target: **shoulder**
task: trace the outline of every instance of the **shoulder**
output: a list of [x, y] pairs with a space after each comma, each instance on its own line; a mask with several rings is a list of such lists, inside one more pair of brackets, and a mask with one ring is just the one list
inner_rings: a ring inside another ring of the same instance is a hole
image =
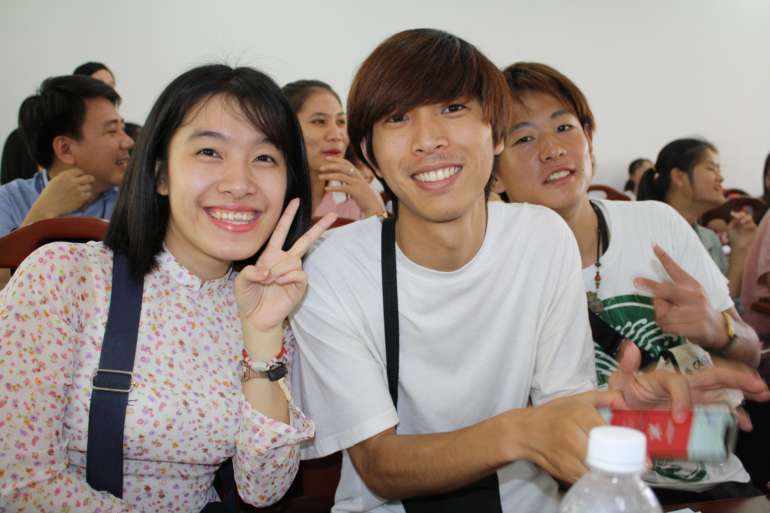
[[40, 247], [27, 257], [19, 268], [18, 273], [42, 275], [45, 279], [60, 283], [80, 283], [91, 282], [96, 277], [111, 272], [112, 262], [112, 251], [101, 242], [81, 243], [54, 242]]
[[566, 239], [573, 242], [574, 238], [568, 225], [558, 214], [549, 208], [543, 206], [525, 203], [512, 203], [490, 202], [488, 209], [489, 214], [488, 231], [489, 236], [497, 239], [501, 238], [517, 245], [525, 242], [530, 245], [540, 243], [553, 244], [555, 240]]
[[325, 267], [329, 264], [339, 263], [345, 261], [360, 261], [367, 258], [375, 257], [379, 258], [380, 246], [381, 220], [377, 217], [373, 216], [366, 219], [358, 221], [336, 228], [331, 229], [322, 235], [308, 254], [305, 260], [305, 266], [309, 268]]
[[39, 194], [34, 185], [35, 177], [25, 179], [19, 178], [0, 186], [0, 197], [7, 199], [33, 196], [37, 196]]

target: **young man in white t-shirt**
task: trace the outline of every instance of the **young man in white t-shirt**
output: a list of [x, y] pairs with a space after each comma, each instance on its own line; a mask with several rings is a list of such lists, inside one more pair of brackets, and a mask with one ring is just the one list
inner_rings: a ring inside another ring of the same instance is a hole
[[[584, 286], [590, 309], [607, 327], [635, 344], [646, 362], [675, 361], [683, 373], [712, 365], [709, 353], [756, 367], [760, 355], [757, 336], [741, 319], [733, 306], [726, 280], [703, 247], [694, 231], [673, 209], [663, 203], [589, 200], [587, 190], [592, 178], [592, 136], [594, 128], [593, 114], [583, 94], [571, 80], [549, 66], [535, 63], [519, 63], [503, 70], [514, 97], [514, 121], [508, 144], [497, 164], [493, 187], [498, 192], [506, 192], [510, 200], [548, 206], [566, 220], [577, 240], [582, 260]], [[724, 464], [659, 461], [645, 478], [654, 485], [662, 502], [676, 503], [759, 494], [749, 483], [749, 477], [734, 454]], [[605, 386], [618, 365], [609, 349], [597, 343], [595, 347], [598, 384]]]
[[[466, 511], [547, 512], [557, 510], [557, 484], [548, 474], [571, 483], [586, 470], [583, 463], [588, 430], [602, 423], [595, 407], [618, 403], [619, 392], [593, 392], [595, 373], [577, 246], [566, 224], [547, 208], [525, 205], [486, 204], [486, 195], [495, 156], [501, 152], [510, 121], [511, 105], [504, 78], [491, 62], [466, 41], [440, 31], [423, 29], [401, 32], [384, 41], [361, 65], [350, 90], [348, 106], [351, 144], [380, 177], [397, 200], [395, 243], [381, 238], [391, 223], [372, 218], [332, 231], [304, 262], [310, 285], [305, 300], [290, 321], [300, 348], [293, 378], [295, 396], [316, 425], [316, 438], [303, 454], [311, 459], [344, 450], [342, 473], [334, 511]], [[398, 324], [399, 351], [388, 356], [385, 331], [397, 323], [383, 309], [383, 274], [387, 283], [396, 282], [397, 306], [385, 299]], [[680, 409], [690, 392], [669, 373], [644, 383], [661, 393], [671, 390]], [[394, 253], [394, 276], [382, 265], [390, 248]], [[396, 359], [399, 363], [396, 378], [387, 375]], [[634, 404], [633, 386], [624, 399]]]

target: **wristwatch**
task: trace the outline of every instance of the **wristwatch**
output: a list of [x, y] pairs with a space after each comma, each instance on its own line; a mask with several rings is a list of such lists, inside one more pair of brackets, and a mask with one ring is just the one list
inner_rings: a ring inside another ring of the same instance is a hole
[[271, 381], [277, 381], [285, 377], [288, 371], [286, 365], [283, 361], [266, 362], [262, 361], [250, 361], [244, 359], [243, 363], [244, 371], [243, 380], [244, 382], [254, 378], [266, 378]]
[[734, 345], [738, 338], [734, 330], [734, 322], [732, 316], [726, 311], [721, 312], [724, 319], [726, 330], [727, 331], [728, 341], [723, 347], [719, 349], [719, 353], [724, 354]]

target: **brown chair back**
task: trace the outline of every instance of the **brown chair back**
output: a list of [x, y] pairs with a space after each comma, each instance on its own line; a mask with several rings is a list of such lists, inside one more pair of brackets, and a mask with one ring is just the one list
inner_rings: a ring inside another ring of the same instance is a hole
[[0, 238], [0, 268], [16, 269], [26, 257], [36, 249], [47, 243], [59, 241], [76, 242], [98, 241], [103, 239], [107, 229], [108, 222], [102, 219], [85, 217], [61, 217], [36, 222], [18, 229]]
[[611, 187], [605, 185], [597, 184], [593, 184], [588, 187], [589, 196], [591, 192], [592, 193], [602, 193], [600, 194], [595, 194], [592, 196], [599, 196], [609, 200], [622, 201], [629, 201], [632, 199], [627, 196], [621, 192]]
[[763, 200], [747, 196], [741, 197], [734, 197], [729, 199], [719, 206], [706, 212], [701, 218], [700, 224], [705, 226], [711, 221], [715, 219], [721, 219], [728, 223], [732, 220], [731, 212], [738, 212], [744, 209], [748, 209], [754, 220], [758, 225], [769, 206]]

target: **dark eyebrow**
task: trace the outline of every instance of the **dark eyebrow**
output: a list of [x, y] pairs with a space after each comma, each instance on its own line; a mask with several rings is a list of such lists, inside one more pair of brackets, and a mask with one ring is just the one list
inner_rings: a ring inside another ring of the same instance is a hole
[[[511, 128], [510, 132], [513, 132], [522, 128], [529, 127], [534, 127], [533, 123], [528, 121], [524, 121], [516, 124]], [[572, 114], [569, 110], [561, 109], [554, 112], [550, 115], [550, 119], [555, 119], [563, 116]]]
[[[186, 139], [189, 141], [202, 138], [211, 138], [223, 141], [226, 141], [230, 139], [227, 135], [213, 130], [201, 129], [197, 129]], [[253, 144], [257, 146], [265, 144], [275, 145], [268, 137], [264, 136], [255, 139]]]
[[188, 138], [188, 142], [190, 140], [201, 138], [212, 138], [222, 140], [226, 140], [229, 138], [222, 133], [211, 130], [197, 129], [192, 132]]

